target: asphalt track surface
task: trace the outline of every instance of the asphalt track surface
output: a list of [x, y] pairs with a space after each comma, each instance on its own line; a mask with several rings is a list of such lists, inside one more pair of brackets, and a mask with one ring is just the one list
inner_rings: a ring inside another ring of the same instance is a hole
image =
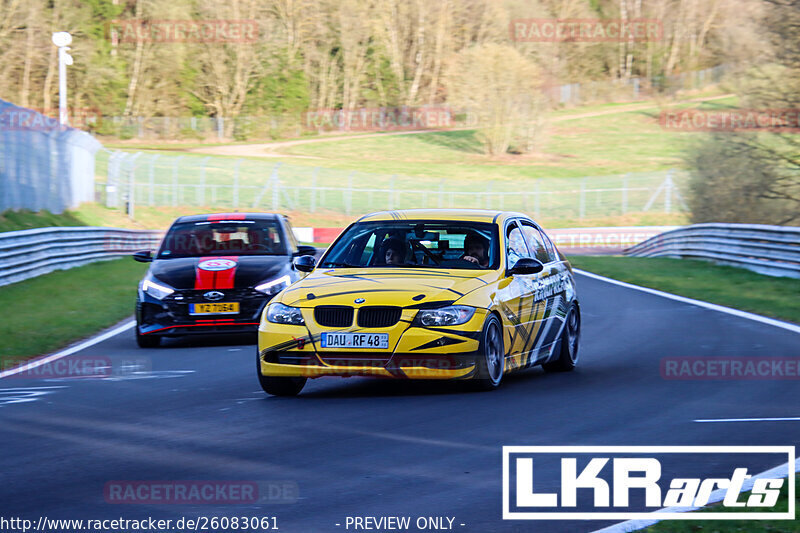
[[[800, 336], [790, 331], [581, 276], [577, 278], [583, 313], [580, 369], [567, 374], [546, 374], [538, 368], [507, 377], [499, 391], [471, 393], [458, 383], [416, 383], [360, 378], [328, 378], [310, 381], [300, 398], [268, 398], [256, 384], [253, 338], [173, 340], [156, 350], [137, 349], [131, 329], [81, 352], [80, 356], [147, 358], [152, 367], [135, 379], [35, 379], [10, 377], [0, 380], [0, 499], [3, 517], [79, 519], [220, 516], [275, 516], [281, 532], [344, 532], [346, 516], [454, 516], [454, 531], [590, 531], [614, 523], [610, 521], [503, 521], [501, 509], [501, 446], [511, 445], [798, 445], [800, 422], [695, 423], [695, 419], [799, 416], [797, 381], [670, 381], [660, 377], [660, 359], [675, 356], [799, 356]], [[126, 505], [105, 503], [103, 490], [111, 480], [241, 480], [296, 482], [300, 494], [295, 503], [260, 505]], [[752, 474], [777, 466], [767, 458], [736, 465], [733, 457], [689, 465], [700, 476], [730, 473], [734, 466], [747, 466]], [[557, 473], [549, 472], [536, 480], [546, 486], [557, 486]], [[32, 401], [11, 402], [23, 396]]]

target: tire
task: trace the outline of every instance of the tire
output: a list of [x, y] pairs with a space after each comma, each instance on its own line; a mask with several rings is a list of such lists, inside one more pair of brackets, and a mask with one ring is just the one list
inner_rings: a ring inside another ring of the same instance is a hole
[[473, 383], [477, 390], [493, 390], [499, 387], [502, 380], [505, 368], [505, 353], [501, 321], [494, 314], [490, 314], [485, 321], [481, 336], [481, 340], [476, 363], [476, 372]]
[[256, 362], [257, 364], [257, 374], [260, 386], [265, 393], [274, 396], [295, 396], [299, 394], [307, 382], [307, 378], [303, 377], [283, 377], [263, 376], [261, 373], [260, 356], [257, 352]]
[[573, 304], [570, 308], [566, 317], [558, 348], [558, 358], [552, 361], [543, 364], [544, 370], [550, 372], [561, 372], [572, 371], [576, 367], [578, 360], [578, 356], [580, 336], [580, 315], [579, 308]]
[[140, 333], [138, 323], [135, 327], [136, 339], [137, 345], [141, 348], [154, 348], [159, 346], [161, 342], [161, 337], [157, 335], [143, 335]]

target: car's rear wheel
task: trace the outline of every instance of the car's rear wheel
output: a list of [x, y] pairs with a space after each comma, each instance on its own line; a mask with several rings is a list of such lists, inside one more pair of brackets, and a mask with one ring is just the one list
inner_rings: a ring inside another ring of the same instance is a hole
[[257, 352], [257, 374], [261, 388], [268, 394], [275, 396], [295, 396], [299, 394], [307, 382], [307, 378], [303, 377], [286, 377], [264, 376], [261, 372], [261, 358]]
[[141, 335], [138, 323], [135, 327], [135, 331], [137, 344], [140, 348], [154, 348], [159, 346], [161, 342], [161, 337], [157, 335]]
[[573, 304], [567, 314], [558, 349], [558, 358], [550, 362], [543, 364], [544, 370], [551, 372], [560, 372], [571, 371], [577, 366], [580, 335], [580, 315], [579, 308]]
[[501, 323], [495, 314], [490, 314], [484, 324], [477, 360], [477, 371], [474, 380], [476, 387], [481, 390], [491, 390], [497, 388], [501, 383], [505, 368], [505, 354]]

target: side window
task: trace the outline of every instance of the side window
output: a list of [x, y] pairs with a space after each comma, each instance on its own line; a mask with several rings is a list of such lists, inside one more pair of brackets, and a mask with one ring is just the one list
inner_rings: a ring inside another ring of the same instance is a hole
[[554, 260], [545, 242], [544, 238], [537, 228], [531, 224], [523, 221], [522, 226], [524, 234], [531, 256], [545, 264]]
[[508, 268], [512, 268], [520, 258], [530, 256], [526, 247], [521, 231], [516, 222], [513, 222], [507, 229], [506, 245], [507, 253], [507, 262]]
[[559, 261], [560, 259], [558, 252], [556, 250], [555, 246], [549, 237], [544, 230], [540, 230], [542, 237], [552, 261]]

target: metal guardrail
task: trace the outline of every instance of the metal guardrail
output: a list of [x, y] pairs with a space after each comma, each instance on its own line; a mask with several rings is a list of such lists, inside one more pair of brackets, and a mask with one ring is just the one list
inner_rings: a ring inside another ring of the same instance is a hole
[[112, 259], [142, 249], [151, 249], [155, 247], [163, 234], [159, 232], [96, 227], [48, 227], [28, 230], [0, 233], [0, 286], [6, 285], [41, 275], [52, 271], [66, 269], [87, 264], [95, 261]]
[[669, 257], [706, 259], [722, 264], [726, 264], [748, 269], [766, 275], [800, 278], [800, 227], [789, 227], [751, 224], [734, 224], [706, 223], [687, 226], [660, 234], [630, 248], [625, 251], [626, 255], [644, 257]]

